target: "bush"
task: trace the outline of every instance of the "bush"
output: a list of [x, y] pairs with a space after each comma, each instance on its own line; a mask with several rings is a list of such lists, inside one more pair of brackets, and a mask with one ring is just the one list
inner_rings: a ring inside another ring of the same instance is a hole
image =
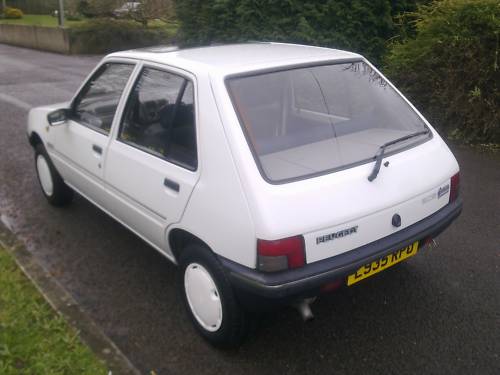
[[[11, 7], [18, 8], [22, 9], [25, 14], [36, 14], [43, 15], [50, 14], [51, 11], [58, 8], [58, 0], [6, 0], [6, 3]], [[68, 1], [65, 1], [65, 4], [68, 4]]]
[[23, 13], [20, 9], [11, 7], [6, 7], [4, 10], [4, 18], [9, 19], [20, 19], [23, 17]]
[[127, 20], [122, 20], [98, 18], [90, 20], [79, 26], [72, 27], [69, 31], [70, 35], [73, 53], [86, 53], [99, 54], [128, 49], [148, 46], [162, 44], [169, 44], [172, 40], [172, 36], [166, 28], [160, 27], [151, 27], [145, 28], [133, 21]]
[[[385, 52], [386, 41], [393, 35], [394, 26], [391, 14], [391, 3], [401, 4], [402, 1], [386, 0], [258, 0], [176, 0], [176, 13], [181, 23], [180, 38], [186, 44], [208, 44], [212, 42], [235, 42], [251, 40], [264, 40], [281, 41], [319, 45], [358, 51], [377, 62]], [[415, 1], [405, 1], [404, 3], [415, 3]]]
[[441, 0], [419, 8], [412, 16], [416, 21], [416, 34], [415, 38], [392, 44], [386, 59], [386, 72], [398, 85], [423, 111], [431, 122], [440, 128], [449, 136], [473, 142], [500, 142], [500, 94], [499, 90], [500, 78], [499, 62], [500, 36], [500, 3], [496, 0]]
[[84, 18], [83, 17], [81, 14], [75, 13], [70, 13], [68, 12], [65, 17], [66, 17], [66, 20], [71, 21], [80, 21]]

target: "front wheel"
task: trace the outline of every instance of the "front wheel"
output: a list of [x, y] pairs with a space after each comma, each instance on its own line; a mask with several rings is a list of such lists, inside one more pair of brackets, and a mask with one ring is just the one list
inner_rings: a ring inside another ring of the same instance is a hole
[[35, 146], [35, 164], [37, 175], [41, 188], [42, 192], [50, 204], [57, 206], [63, 206], [69, 204], [73, 198], [73, 190], [65, 184], [62, 178], [53, 165], [42, 143]]
[[229, 348], [238, 346], [243, 340], [247, 333], [248, 327], [248, 316], [235, 297], [233, 289], [222, 266], [210, 250], [198, 245], [189, 245], [182, 253], [180, 257], [180, 279], [181, 293], [188, 313], [194, 325], [199, 333], [214, 346]]

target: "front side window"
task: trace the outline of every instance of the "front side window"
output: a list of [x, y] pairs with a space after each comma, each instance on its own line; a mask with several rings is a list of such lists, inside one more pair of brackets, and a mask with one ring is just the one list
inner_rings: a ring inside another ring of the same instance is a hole
[[[264, 177], [273, 182], [283, 182], [329, 172], [372, 160], [380, 146], [385, 143], [416, 132], [426, 130], [425, 124], [417, 114], [387, 82], [367, 64], [361, 61], [308, 67], [236, 77], [227, 80], [228, 89], [241, 123]], [[387, 152], [395, 152], [426, 139], [426, 134], [387, 148]]]
[[88, 126], [105, 134], [109, 133], [120, 98], [125, 87], [134, 68], [134, 65], [118, 63], [104, 63], [97, 71], [94, 75], [87, 83], [76, 98], [73, 104], [73, 119], [84, 125]]
[[195, 170], [197, 166], [197, 159], [194, 102], [193, 83], [182, 77], [165, 71], [149, 68], [145, 68], [142, 72], [133, 89], [128, 100], [118, 138], [126, 143], [159, 157], [191, 170]]

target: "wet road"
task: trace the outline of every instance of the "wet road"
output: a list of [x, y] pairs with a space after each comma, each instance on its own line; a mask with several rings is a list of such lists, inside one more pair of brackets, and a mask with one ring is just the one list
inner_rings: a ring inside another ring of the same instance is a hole
[[462, 191], [465, 202], [463, 215], [439, 239], [440, 247], [422, 253], [408, 261], [358, 285], [322, 298], [312, 306], [317, 319], [304, 325], [295, 311], [288, 309], [263, 318], [257, 330], [238, 351], [222, 352], [212, 348], [196, 335], [185, 315], [175, 288], [175, 267], [127, 230], [80, 197], [68, 208], [56, 209], [46, 203], [39, 189], [34, 172], [32, 151], [26, 140], [25, 127], [29, 107], [68, 100], [99, 58], [63, 56], [0, 45], [0, 214], [41, 262], [68, 290], [89, 314], [142, 372], [154, 370], [159, 374], [303, 374], [307, 373], [344, 374], [500, 374], [500, 155], [492, 155], [465, 148], [454, 148], [462, 170]]

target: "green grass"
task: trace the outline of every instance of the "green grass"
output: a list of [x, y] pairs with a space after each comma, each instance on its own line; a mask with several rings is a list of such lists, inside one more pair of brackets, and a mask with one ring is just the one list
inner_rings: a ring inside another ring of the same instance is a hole
[[166, 22], [162, 20], [156, 19], [157, 20], [152, 20], [148, 22], [148, 27], [163, 27], [173, 34], [175, 34], [177, 31], [179, 27], [179, 22], [175, 21]]
[[[50, 15], [32, 15], [26, 14], [20, 19], [0, 19], [0, 23], [14, 24], [29, 25], [39, 26], [58, 27], [58, 18]], [[85, 22], [84, 20], [78, 21], [71, 21], [65, 20], [65, 26], [69, 27], [81, 24]]]
[[35, 288], [19, 269], [12, 258], [4, 249], [0, 247], [0, 375], [22, 375], [27, 374], [47, 375], [86, 374], [91, 375], [108, 374], [102, 362], [80, 340], [75, 330], [68, 325], [65, 320], [54, 312]]

